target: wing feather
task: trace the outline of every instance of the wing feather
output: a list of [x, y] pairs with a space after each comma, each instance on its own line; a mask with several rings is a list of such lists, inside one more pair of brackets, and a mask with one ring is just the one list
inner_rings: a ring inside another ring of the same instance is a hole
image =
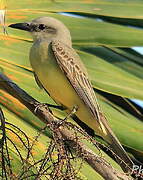
[[100, 120], [100, 108], [97, 102], [97, 100], [93, 89], [90, 81], [89, 80], [88, 75], [85, 68], [80, 59], [80, 58], [75, 51], [75, 50], [62, 43], [59, 41], [56, 40], [52, 42], [52, 49], [55, 56], [58, 64], [59, 64], [59, 66], [70, 82], [79, 96], [90, 110], [93, 115], [99, 123], [103, 131], [104, 130], [105, 132], [105, 128], [103, 128], [103, 125], [101, 121]]

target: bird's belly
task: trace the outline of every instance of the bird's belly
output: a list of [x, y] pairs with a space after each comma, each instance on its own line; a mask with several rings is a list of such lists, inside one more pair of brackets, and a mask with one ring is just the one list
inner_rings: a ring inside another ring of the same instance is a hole
[[[86, 105], [84, 103], [77, 94], [76, 92], [71, 85], [68, 80], [63, 73], [58, 67], [54, 65], [54, 66], [50, 64], [47, 65], [42, 63], [39, 69], [36, 73], [37, 74], [40, 81], [44, 87], [48, 92], [53, 99], [57, 102], [65, 106], [66, 107], [71, 111], [75, 105], [78, 107], [76, 114], [78, 118], [90, 127], [96, 131], [96, 133], [100, 135], [100, 131], [99, 126], [97, 122]], [[98, 131], [99, 129], [99, 133]]]
[[42, 62], [40, 66], [39, 64], [39, 68], [36, 73], [40, 81], [44, 87], [48, 92], [53, 99], [57, 102], [58, 102], [71, 109], [72, 109], [74, 105], [79, 104], [79, 100], [81, 104], [82, 102], [81, 100], [80, 100], [75, 91], [71, 85], [68, 80], [60, 69], [57, 65], [50, 64], [43, 64]]

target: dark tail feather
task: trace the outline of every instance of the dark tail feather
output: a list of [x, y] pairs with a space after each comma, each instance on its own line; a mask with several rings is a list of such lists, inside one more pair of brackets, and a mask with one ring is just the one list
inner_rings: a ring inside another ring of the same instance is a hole
[[110, 127], [109, 126], [107, 121], [105, 117], [102, 114], [101, 118], [102, 116], [102, 122], [106, 130], [107, 134], [107, 135], [102, 138], [106, 137], [105, 138], [105, 140], [107, 140], [110, 145], [110, 149], [115, 153], [115, 158], [116, 160], [123, 170], [123, 171], [127, 173], [132, 171], [133, 165], [133, 163], [131, 159], [126, 152], [117, 138], [114, 134]]
[[[113, 135], [110, 135], [110, 149], [114, 152], [113, 155], [118, 163], [121, 167], [123, 170], [123, 171], [127, 173], [132, 171], [133, 166], [133, 162], [132, 161], [124, 149], [120, 143], [117, 139], [117, 138], [111, 136]], [[115, 156], [114, 154], [115, 152]]]
[[[133, 163], [132, 161], [122, 146], [119, 141], [114, 134], [110, 127], [108, 126], [107, 121], [104, 116], [100, 116], [105, 119], [103, 119], [103, 121], [102, 121], [104, 125], [107, 132], [107, 136], [103, 137], [105, 140], [106, 142], [107, 140], [110, 145], [110, 149], [114, 152], [112, 153], [115, 159], [119, 165], [120, 165], [124, 172], [131, 172], [131, 171], [133, 167]], [[94, 130], [89, 127], [84, 123], [76, 116], [73, 116], [74, 121], [76, 121], [78, 125], [84, 129], [90, 136], [95, 137], [95, 135]]]

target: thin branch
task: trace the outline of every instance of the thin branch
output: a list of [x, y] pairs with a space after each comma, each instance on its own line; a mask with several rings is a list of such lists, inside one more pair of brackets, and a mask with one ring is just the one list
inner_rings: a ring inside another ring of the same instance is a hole
[[[123, 173], [121, 173], [115, 169], [103, 158], [97, 155], [80, 141], [76, 139], [72, 132], [63, 124], [63, 125], [59, 127], [60, 132], [63, 137], [63, 139], [68, 140], [70, 140], [70, 148], [76, 150], [78, 146], [78, 153], [82, 159], [83, 159], [97, 172], [105, 179], [112, 180], [132, 180], [132, 178]], [[60, 120], [54, 117], [49, 109], [47, 105], [40, 104], [39, 102], [29, 95], [23, 90], [19, 87], [3, 74], [0, 74], [0, 87], [5, 91], [10, 94], [17, 99], [23, 104], [34, 114], [42, 121], [49, 125], [54, 123], [55, 124], [59, 122]]]

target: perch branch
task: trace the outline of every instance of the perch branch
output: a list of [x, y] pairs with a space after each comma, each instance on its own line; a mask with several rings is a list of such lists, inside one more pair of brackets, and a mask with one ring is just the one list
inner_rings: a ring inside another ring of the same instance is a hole
[[[66, 126], [62, 125], [59, 129], [60, 129], [60, 133], [62, 134], [63, 138], [71, 141], [70, 146], [71, 148], [78, 147], [80, 156], [83, 159], [97, 172], [105, 179], [112, 180], [132, 180], [132, 178], [123, 173], [120, 172], [115, 169], [103, 158], [96, 154], [86, 146], [78, 140], [77, 141], [71, 132]], [[36, 100], [19, 87], [3, 74], [0, 74], [0, 88], [8, 93], [17, 99], [23, 104], [34, 114], [41, 120], [45, 123], [48, 124], [60, 121], [56, 118], [55, 118], [49, 109], [48, 106], [42, 105]], [[35, 108], [37, 108], [36, 112], [35, 113]], [[38, 109], [37, 107], [38, 104]]]

